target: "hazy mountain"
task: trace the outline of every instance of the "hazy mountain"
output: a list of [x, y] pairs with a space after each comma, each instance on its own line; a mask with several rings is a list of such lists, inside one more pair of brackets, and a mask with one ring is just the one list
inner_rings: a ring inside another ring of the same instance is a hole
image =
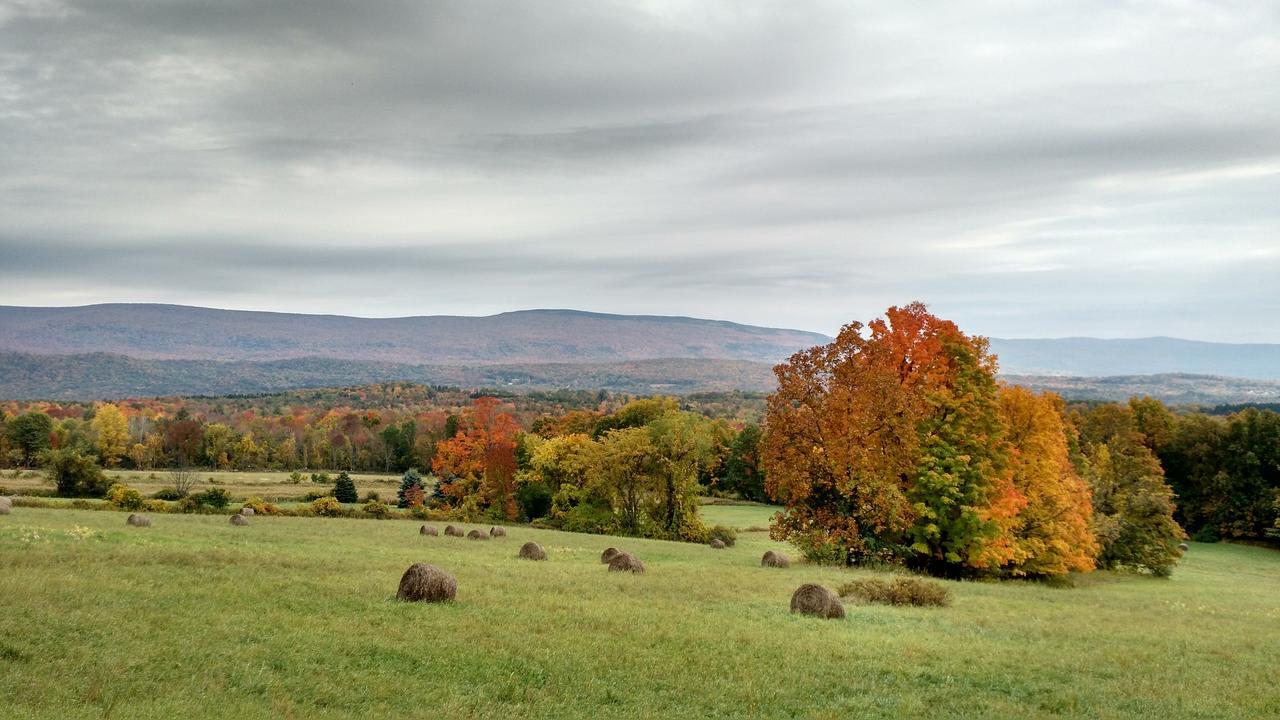
[[270, 361], [163, 360], [133, 358], [114, 354], [40, 355], [0, 352], [0, 399], [83, 400], [158, 396], [252, 394], [304, 388], [345, 386], [392, 381], [471, 388], [497, 388], [515, 391], [565, 389], [602, 389], [639, 394], [686, 394], [695, 392], [741, 390], [769, 392], [775, 387], [770, 364], [738, 360], [702, 359], [663, 359], [600, 363], [557, 363], [495, 364], [471, 366], [382, 363], [329, 358], [300, 358]]
[[78, 307], [40, 308], [0, 306], [0, 351], [63, 355], [101, 352], [148, 359], [247, 360], [259, 361], [317, 357], [376, 362], [454, 365], [509, 363], [595, 363], [671, 358], [706, 358], [775, 363], [796, 351], [830, 339], [820, 334], [682, 317], [626, 316], [563, 310], [528, 310], [485, 317], [429, 316], [384, 319], [225, 310], [158, 304], [105, 304]]
[[991, 339], [992, 350], [999, 356], [1001, 372], [1007, 374], [1093, 376], [1119, 376], [1161, 374], [1202, 374], [1255, 379], [1280, 380], [1280, 344], [1231, 344], [1194, 341], [1163, 337], [1132, 339], [1063, 338], [1059, 339]]

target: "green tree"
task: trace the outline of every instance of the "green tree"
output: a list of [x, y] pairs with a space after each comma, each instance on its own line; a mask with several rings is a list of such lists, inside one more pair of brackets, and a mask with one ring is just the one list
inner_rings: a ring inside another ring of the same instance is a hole
[[46, 452], [44, 462], [49, 479], [54, 483], [60, 496], [67, 497], [104, 497], [112, 483], [90, 456], [84, 455], [76, 450], [51, 450]]
[[763, 433], [758, 425], [750, 424], [744, 427], [734, 438], [730, 446], [730, 453], [725, 465], [724, 476], [722, 483], [725, 489], [736, 493], [744, 499], [759, 502], [767, 501], [764, 474], [760, 464], [761, 445], [763, 441]]
[[19, 465], [29, 468], [33, 462], [40, 458], [41, 454], [50, 449], [54, 422], [46, 413], [31, 411], [10, 419], [7, 423], [7, 431], [10, 441], [18, 452]]
[[404, 508], [409, 506], [409, 499], [406, 494], [412, 486], [416, 486], [420, 490], [424, 490], [422, 478], [416, 469], [411, 468], [403, 474], [401, 483], [397, 493], [398, 507]]
[[341, 471], [337, 477], [334, 488], [333, 495], [340, 503], [355, 503], [359, 500], [357, 490], [355, 484], [346, 471]]

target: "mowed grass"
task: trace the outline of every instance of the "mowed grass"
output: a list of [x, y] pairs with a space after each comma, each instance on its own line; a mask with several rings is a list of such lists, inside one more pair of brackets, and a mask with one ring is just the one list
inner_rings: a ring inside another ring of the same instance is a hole
[[[798, 566], [785, 570], [759, 568], [762, 551], [782, 547], [759, 532], [742, 534], [735, 548], [719, 551], [703, 546], [508, 527], [510, 537], [486, 542], [418, 535], [419, 522], [255, 517], [248, 528], [232, 528], [222, 516], [155, 516], [153, 529], [126, 528], [122, 513], [18, 508], [0, 519], [0, 718], [39, 718], [768, 718], [1256, 718], [1280, 716], [1280, 553], [1253, 547], [1195, 544], [1171, 580], [1099, 573], [1072, 590], [1031, 583], [951, 583], [955, 604], [946, 610], [851, 605], [846, 621], [824, 621], [789, 614], [789, 594], [804, 581], [834, 586], [870, 572]], [[433, 563], [458, 577], [458, 600], [448, 605], [402, 604], [392, 599], [402, 571], [418, 560]], [[649, 567], [644, 576], [610, 574], [598, 557], [609, 544], [636, 552]], [[705, 507], [710, 523], [737, 513], [770, 513], [758, 505]], [[543, 543], [550, 560], [536, 563], [514, 557], [526, 539]], [[70, 535], [78, 525], [99, 533], [83, 541]]]
[[[328, 470], [329, 483], [315, 483], [310, 480], [310, 472], [303, 472], [304, 480], [299, 483], [290, 482], [290, 472], [264, 471], [220, 471], [194, 469], [190, 473], [195, 480], [195, 492], [217, 487], [227, 491], [237, 500], [256, 496], [271, 501], [292, 501], [312, 492], [331, 490], [338, 473]], [[167, 470], [144, 471], [140, 470], [105, 470], [105, 474], [114, 481], [128, 484], [148, 496], [162, 489], [172, 487], [174, 483]], [[383, 501], [395, 498], [401, 479], [401, 474], [349, 473], [362, 499], [370, 491], [378, 492]], [[0, 476], [0, 485], [14, 494], [36, 490], [53, 490], [54, 486], [42, 471], [14, 471]]]

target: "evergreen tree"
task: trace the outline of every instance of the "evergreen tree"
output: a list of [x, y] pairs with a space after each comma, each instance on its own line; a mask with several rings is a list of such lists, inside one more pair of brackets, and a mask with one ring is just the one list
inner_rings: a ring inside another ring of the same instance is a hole
[[358, 493], [354, 483], [345, 470], [338, 475], [335, 484], [333, 494], [335, 498], [342, 503], [354, 503], [358, 502]]
[[416, 486], [423, 491], [423, 484], [421, 476], [416, 469], [411, 468], [403, 474], [400, 486], [397, 492], [398, 507], [405, 508], [409, 506], [409, 499], [406, 494], [411, 486]]

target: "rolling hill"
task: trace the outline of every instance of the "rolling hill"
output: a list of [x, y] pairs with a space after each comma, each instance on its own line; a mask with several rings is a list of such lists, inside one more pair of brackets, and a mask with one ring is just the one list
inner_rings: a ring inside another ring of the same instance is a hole
[[567, 310], [527, 310], [484, 317], [428, 316], [385, 319], [226, 310], [155, 304], [105, 304], [76, 307], [38, 308], [0, 306], [0, 351], [53, 355], [105, 353], [157, 360], [267, 361], [303, 358], [328, 358], [385, 363], [461, 365], [544, 363], [603, 363], [671, 358], [714, 359], [774, 363], [798, 350], [830, 340], [822, 334], [681, 317], [611, 315]]
[[[384, 319], [225, 310], [154, 304], [110, 304], [59, 308], [0, 307], [0, 398], [69, 400], [180, 394], [237, 394], [391, 381], [512, 389], [604, 389], [642, 394], [672, 394], [735, 389], [768, 392], [774, 387], [770, 366], [800, 349], [830, 341], [822, 334], [683, 317], [609, 315], [567, 310], [528, 310], [485, 317], [429, 316]], [[1035, 388], [1055, 390], [1069, 399], [1118, 399], [1145, 394], [1178, 403], [1276, 402], [1280, 389], [1280, 345], [1238, 345], [1159, 338], [1108, 340], [1092, 338], [1036, 339], [991, 339], [1005, 379]]]

